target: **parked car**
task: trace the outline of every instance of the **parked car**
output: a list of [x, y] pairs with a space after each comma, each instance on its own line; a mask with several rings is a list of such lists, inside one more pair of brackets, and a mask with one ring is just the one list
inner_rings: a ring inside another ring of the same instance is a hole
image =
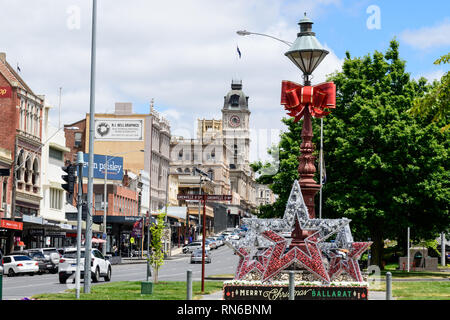
[[[191, 253], [191, 257], [190, 262], [191, 264], [200, 262], [201, 264], [202, 260], [202, 249], [196, 249]], [[211, 255], [208, 249], [205, 252], [205, 263], [211, 263]]]
[[214, 240], [210, 239], [205, 239], [205, 244], [209, 246], [211, 250], [216, 249], [218, 248], [216, 247], [218, 247], [216, 242]]
[[61, 256], [62, 256], [58, 249], [54, 248], [32, 248], [34, 249], [29, 249], [26, 251], [33, 252], [39, 252], [43, 254], [48, 261], [52, 261], [54, 264], [58, 264], [58, 262]]
[[212, 236], [206, 239], [211, 240], [215, 242], [217, 247], [218, 248], [222, 246], [223, 244], [223, 243], [222, 239], [217, 236]]
[[38, 252], [30, 252], [27, 250], [23, 250], [21, 251], [14, 251], [9, 254], [12, 255], [25, 255], [38, 262], [39, 269], [38, 273], [40, 274], [44, 273], [49, 272], [54, 269], [54, 265], [46, 260], [45, 257], [42, 253]]
[[239, 240], [240, 238], [241, 237], [237, 234], [232, 234], [231, 236], [230, 234], [229, 240]]
[[[107, 257], [104, 257], [100, 251], [96, 249], [91, 249], [91, 276], [93, 282], [98, 282], [102, 276], [106, 282], [111, 280], [112, 272], [111, 264]], [[76, 261], [77, 255], [77, 249], [72, 249], [70, 250], [66, 250], [63, 257], [60, 259], [58, 267], [59, 281], [62, 284], [66, 283], [67, 279], [74, 274], [75, 274], [77, 265]], [[80, 253], [81, 253], [80, 266], [80, 275], [82, 279], [84, 275], [85, 248], [81, 248]]]
[[[202, 247], [202, 241], [194, 241], [186, 245], [182, 248], [182, 252], [185, 253], [191, 253], [196, 249], [201, 249]], [[205, 240], [205, 248], [208, 252], [211, 249], [207, 242]]]
[[39, 263], [28, 256], [24, 255], [9, 255], [3, 257], [2, 262], [4, 268], [3, 273], [8, 275], [10, 277], [17, 275], [15, 274], [25, 273], [31, 275], [36, 274], [39, 270]]
[[55, 274], [58, 272], [58, 266], [61, 255], [55, 248], [34, 248], [36, 249], [32, 249], [24, 250], [28, 253], [26, 254], [32, 258], [33, 258], [35, 254], [39, 254], [36, 257], [39, 259], [44, 259], [46, 272], [52, 273]]

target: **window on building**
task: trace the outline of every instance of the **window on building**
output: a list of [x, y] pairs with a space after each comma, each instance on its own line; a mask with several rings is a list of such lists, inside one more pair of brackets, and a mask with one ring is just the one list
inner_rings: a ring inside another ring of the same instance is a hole
[[214, 171], [211, 169], [209, 169], [207, 175], [208, 173], [208, 177], [212, 180], [214, 180]]
[[82, 145], [82, 133], [80, 132], [76, 132], [74, 136], [74, 145], [76, 148], [80, 148]]
[[63, 152], [57, 149], [49, 147], [49, 158], [54, 159], [59, 161], [63, 161]]
[[63, 191], [59, 189], [54, 188], [50, 188], [50, 208], [52, 209], [61, 210], [62, 208]]
[[103, 194], [95, 194], [95, 210], [99, 210], [103, 209]]
[[2, 207], [3, 205], [3, 204], [7, 202], [7, 181], [6, 177], [3, 181], [2, 188]]

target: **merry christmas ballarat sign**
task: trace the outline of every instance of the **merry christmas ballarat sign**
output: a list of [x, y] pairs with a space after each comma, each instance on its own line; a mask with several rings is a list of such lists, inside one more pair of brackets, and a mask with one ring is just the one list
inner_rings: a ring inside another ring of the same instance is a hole
[[[367, 287], [361, 286], [350, 287], [330, 286], [295, 286], [295, 300], [368, 300], [368, 292]], [[232, 285], [224, 284], [224, 300], [289, 300], [289, 286], [253, 285]]]

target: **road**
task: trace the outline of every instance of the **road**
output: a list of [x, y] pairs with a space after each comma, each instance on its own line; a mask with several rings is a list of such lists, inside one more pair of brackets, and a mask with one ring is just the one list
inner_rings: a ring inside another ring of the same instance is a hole
[[[14, 277], [10, 278], [6, 276], [3, 277], [3, 300], [18, 300], [38, 294], [43, 293], [56, 293], [65, 291], [68, 287], [72, 287], [74, 284], [60, 284], [58, 278], [58, 274], [45, 274], [31, 276], [27, 275]], [[179, 257], [175, 257], [170, 260], [166, 260], [164, 264], [160, 270], [158, 279], [165, 281], [186, 281], [186, 270], [192, 270], [193, 280], [197, 281], [201, 280], [201, 264], [190, 264], [190, 256], [186, 255], [180, 255]], [[212, 260], [211, 264], [206, 264], [205, 271], [206, 276], [222, 274], [234, 274], [238, 260], [237, 256], [233, 255], [233, 251], [225, 245], [220, 248], [211, 251]], [[146, 280], [146, 264], [122, 264], [122, 265], [112, 265], [112, 281], [135, 281]], [[103, 284], [105, 280], [101, 279], [97, 284], [93, 283], [92, 285]]]

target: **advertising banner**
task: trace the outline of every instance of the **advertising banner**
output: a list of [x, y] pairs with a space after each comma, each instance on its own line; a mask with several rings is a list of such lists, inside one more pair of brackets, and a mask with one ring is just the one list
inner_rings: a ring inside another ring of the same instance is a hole
[[144, 119], [113, 119], [105, 118], [103, 119], [95, 119], [95, 140], [100, 141], [143, 141], [143, 125]]
[[12, 88], [10, 87], [0, 87], [0, 99], [3, 98], [11, 98], [12, 96]]
[[[94, 173], [93, 177], [97, 179], [105, 179], [105, 162], [107, 159], [107, 180], [123, 180], [123, 157], [109, 156], [94, 154], [94, 164], [93, 162], [94, 169]], [[89, 171], [88, 167], [89, 159], [89, 154], [84, 153], [84, 161], [82, 173], [83, 173], [83, 177], [88, 177], [88, 173]]]
[[0, 228], [10, 229], [19, 230], [23, 230], [23, 224], [22, 222], [18, 222], [9, 220], [0, 220]]
[[138, 238], [142, 237], [142, 236], [143, 218], [138, 221], [137, 221], [133, 224], [133, 228], [131, 234], [133, 237], [137, 237]]

